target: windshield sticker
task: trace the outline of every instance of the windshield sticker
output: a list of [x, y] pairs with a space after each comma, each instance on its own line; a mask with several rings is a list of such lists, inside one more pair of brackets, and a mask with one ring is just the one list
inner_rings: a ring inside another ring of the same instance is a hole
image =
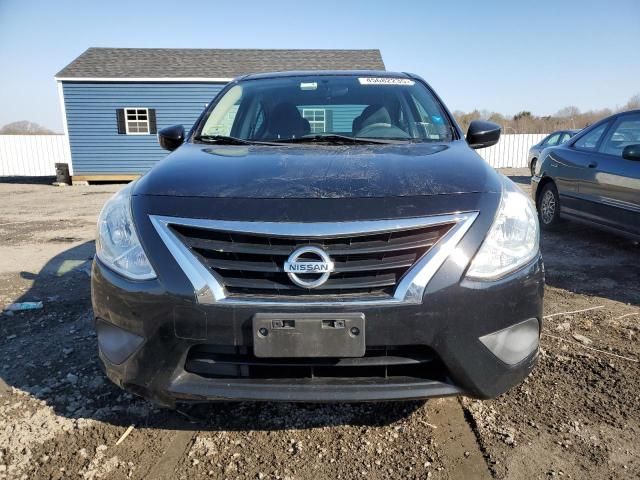
[[300, 85], [300, 89], [303, 90], [316, 90], [317, 88], [317, 82], [301, 82]]
[[376, 77], [365, 77], [361, 78], [358, 78], [360, 85], [399, 85], [404, 86], [406, 85], [411, 86], [415, 84], [413, 80], [402, 78]]

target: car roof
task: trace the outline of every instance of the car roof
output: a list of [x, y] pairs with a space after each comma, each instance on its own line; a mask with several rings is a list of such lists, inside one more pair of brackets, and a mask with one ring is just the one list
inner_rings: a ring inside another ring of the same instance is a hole
[[307, 71], [292, 71], [270, 72], [251, 74], [239, 77], [235, 80], [249, 80], [271, 78], [295, 77], [302, 76], [372, 76], [388, 78], [412, 78], [414, 77], [406, 73], [398, 72], [392, 72], [384, 70], [311, 70]]
[[575, 134], [581, 131], [581, 129], [559, 129], [561, 130], [557, 130], [553, 131], [547, 135], [549, 136], [560, 133], [571, 133]]
[[630, 114], [638, 114], [640, 113], [640, 109], [635, 109], [631, 110], [620, 112], [612, 116], [618, 116]]
[[592, 125], [603, 122], [613, 119], [617, 119], [618, 117], [633, 114], [640, 114], [640, 109], [632, 109], [634, 110], [629, 110], [616, 113], [602, 119], [597, 122], [595, 122]]
[[576, 133], [582, 133], [583, 131], [590, 130], [595, 126], [608, 122], [612, 120], [615, 120], [622, 116], [633, 114], [640, 114], [640, 109], [635, 109], [616, 113], [601, 119], [586, 127], [580, 130]]

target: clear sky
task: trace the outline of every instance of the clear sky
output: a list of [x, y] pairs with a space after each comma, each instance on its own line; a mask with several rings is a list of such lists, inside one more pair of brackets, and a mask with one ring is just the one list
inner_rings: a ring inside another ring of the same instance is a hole
[[265, 0], [218, 1], [184, 0], [125, 1], [117, 0], [0, 0], [0, 126], [15, 120], [31, 120], [60, 132], [62, 127], [54, 75], [88, 47], [267, 48], [380, 48], [387, 69], [414, 72], [428, 80], [452, 110], [486, 109], [510, 115], [526, 109], [538, 115], [551, 114], [570, 104], [583, 110], [620, 106], [640, 90], [640, 0], [466, 1], [391, 0], [339, 1], [326, 0], [317, 2]]

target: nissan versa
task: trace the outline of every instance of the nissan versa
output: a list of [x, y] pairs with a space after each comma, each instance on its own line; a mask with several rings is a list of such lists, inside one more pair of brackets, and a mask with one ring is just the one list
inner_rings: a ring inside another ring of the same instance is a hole
[[167, 127], [158, 134], [161, 146], [174, 152], [107, 202], [100, 216], [91, 286], [100, 357], [110, 378], [120, 386], [168, 407], [184, 401], [228, 400], [331, 401], [397, 400], [452, 395], [491, 398], [522, 381], [536, 364], [541, 323], [544, 278], [537, 216], [533, 205], [510, 180], [497, 173], [472, 150], [496, 144], [501, 128], [489, 122], [473, 121], [465, 137], [445, 106], [423, 79], [413, 75], [365, 71], [263, 73], [238, 78], [225, 87], [186, 134], [181, 126]]

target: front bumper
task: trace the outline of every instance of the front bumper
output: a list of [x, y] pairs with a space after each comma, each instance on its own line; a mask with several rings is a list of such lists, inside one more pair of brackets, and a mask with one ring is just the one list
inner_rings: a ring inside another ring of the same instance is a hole
[[[410, 399], [462, 394], [478, 398], [495, 397], [523, 380], [533, 368], [537, 359], [537, 348], [515, 366], [503, 363], [478, 338], [532, 318], [541, 321], [544, 277], [542, 259], [538, 259], [506, 278], [495, 282], [474, 282], [447, 278], [446, 264], [429, 285], [422, 305], [344, 305], [339, 307], [303, 306], [256, 306], [204, 305], [195, 303], [192, 295], [184, 295], [185, 287], [171, 290], [158, 280], [138, 282], [126, 280], [95, 260], [92, 274], [92, 299], [96, 319], [132, 337], [131, 351], [117, 357], [101, 348], [100, 357], [110, 379], [120, 386], [159, 403], [172, 406], [178, 401], [237, 400], [306, 401], [370, 401]], [[379, 378], [346, 377], [340, 378], [213, 378], [188, 371], [185, 367], [190, 351], [198, 346], [234, 347], [252, 352], [252, 319], [255, 313], [279, 313], [329, 313], [356, 312], [365, 314], [366, 346], [420, 346], [430, 349], [441, 368], [434, 378], [417, 377]], [[98, 329], [99, 343], [106, 347], [110, 340]]]
[[531, 187], [530, 189], [530, 193], [532, 200], [537, 207], [537, 197], [538, 189], [541, 179], [541, 177], [534, 175], [531, 178], [530, 183]]

